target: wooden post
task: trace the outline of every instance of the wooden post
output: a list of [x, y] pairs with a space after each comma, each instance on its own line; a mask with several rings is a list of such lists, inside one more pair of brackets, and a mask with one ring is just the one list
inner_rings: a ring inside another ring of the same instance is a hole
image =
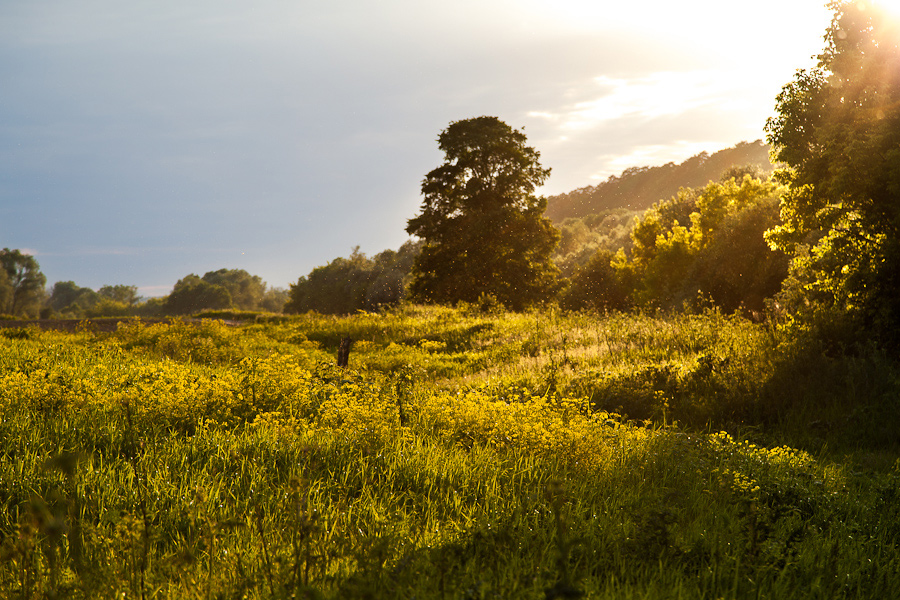
[[337, 367], [348, 367], [350, 349], [352, 342], [352, 338], [346, 337], [341, 339], [337, 359]]

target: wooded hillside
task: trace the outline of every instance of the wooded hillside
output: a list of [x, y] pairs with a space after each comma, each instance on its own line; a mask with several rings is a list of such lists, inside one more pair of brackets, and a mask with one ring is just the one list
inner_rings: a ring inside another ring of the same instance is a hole
[[548, 197], [548, 205], [545, 216], [558, 223], [568, 218], [600, 213], [609, 209], [626, 208], [633, 210], [644, 210], [650, 208], [655, 202], [672, 197], [683, 187], [701, 187], [712, 181], [718, 181], [725, 171], [736, 166], [757, 166], [762, 173], [772, 172], [773, 167], [769, 159], [770, 146], [759, 140], [753, 142], [742, 142], [733, 147], [710, 154], [703, 152], [679, 164], [671, 163], [654, 167], [635, 167], [627, 169], [619, 176], [612, 175], [602, 183], [577, 189], [571, 192]]

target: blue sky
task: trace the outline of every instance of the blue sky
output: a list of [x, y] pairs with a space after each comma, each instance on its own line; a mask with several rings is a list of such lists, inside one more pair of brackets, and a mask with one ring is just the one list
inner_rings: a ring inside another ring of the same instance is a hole
[[577, 2], [573, 0], [379, 0], [129, 0], [4, 0], [0, 5], [0, 245], [33, 253], [51, 284], [68, 280], [96, 289], [105, 284], [137, 285], [142, 296], [165, 295], [181, 276], [225, 268], [243, 268], [279, 288], [358, 245], [370, 255], [406, 242], [405, 224], [420, 206], [419, 186], [425, 174], [442, 162], [435, 138], [451, 121], [490, 114], [524, 131], [552, 173], [543, 194], [561, 193], [596, 183], [631, 166], [659, 164], [761, 138], [777, 92], [822, 49], [829, 14], [819, 0]]

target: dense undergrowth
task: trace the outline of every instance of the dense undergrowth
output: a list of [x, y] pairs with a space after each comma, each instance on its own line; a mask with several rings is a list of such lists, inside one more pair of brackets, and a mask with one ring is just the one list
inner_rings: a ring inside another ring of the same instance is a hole
[[[758, 324], [712, 312], [702, 315], [565, 315], [550, 311], [487, 314], [461, 309], [407, 307], [398, 311], [341, 318], [319, 316], [261, 317], [233, 327], [219, 321], [123, 324], [114, 332], [62, 333], [31, 328], [0, 330], [0, 593], [9, 598], [754, 598], [884, 598], [900, 587], [900, 470], [895, 435], [900, 419], [900, 375], [896, 363], [870, 346], [794, 326]], [[334, 353], [342, 337], [355, 339], [348, 369], [334, 367]]]

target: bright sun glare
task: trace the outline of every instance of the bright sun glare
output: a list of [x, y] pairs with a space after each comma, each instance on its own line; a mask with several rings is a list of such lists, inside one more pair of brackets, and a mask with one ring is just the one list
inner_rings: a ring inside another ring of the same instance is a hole
[[900, 18], [900, 0], [874, 0], [870, 3], [875, 7], [880, 8], [891, 15], [896, 18]]

